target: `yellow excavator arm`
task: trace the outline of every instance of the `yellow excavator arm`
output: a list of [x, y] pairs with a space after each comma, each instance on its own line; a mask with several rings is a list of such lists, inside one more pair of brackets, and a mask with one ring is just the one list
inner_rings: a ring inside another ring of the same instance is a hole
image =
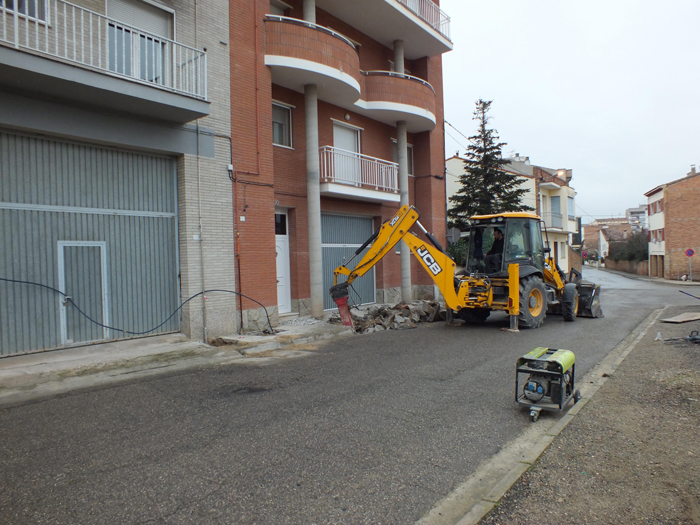
[[[367, 252], [351, 271], [346, 265], [336, 267], [334, 285], [330, 290], [331, 295], [337, 304], [339, 299], [346, 298], [348, 294], [348, 287], [355, 279], [364, 275], [388, 253], [392, 250], [399, 241], [403, 240], [441, 291], [447, 307], [453, 310], [459, 310], [465, 307], [486, 306], [491, 304], [492, 298], [490, 287], [479, 281], [473, 283], [476, 289], [482, 288], [488, 289], [487, 296], [478, 292], [473, 293], [470, 299], [469, 281], [465, 279], [459, 280], [455, 286], [455, 263], [442, 248], [437, 240], [419, 223], [419, 213], [413, 206], [404, 205], [390, 221], [386, 221], [355, 253], [353, 259], [372, 243]], [[410, 231], [414, 224], [418, 226], [428, 238], [428, 243]], [[517, 266], [509, 279], [517, 291]], [[511, 312], [517, 315], [518, 305], [516, 299], [515, 304], [505, 305]], [[338, 282], [340, 276], [346, 276], [346, 281]]]

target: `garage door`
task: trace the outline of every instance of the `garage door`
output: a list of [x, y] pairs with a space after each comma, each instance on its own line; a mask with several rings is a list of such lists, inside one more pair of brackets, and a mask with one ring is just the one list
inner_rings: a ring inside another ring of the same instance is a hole
[[[130, 337], [158, 326], [179, 306], [177, 237], [176, 168], [175, 159], [10, 133], [0, 131], [0, 356], [86, 343]], [[149, 334], [179, 331], [179, 316], [175, 316]]]
[[[322, 247], [324, 290], [328, 290], [333, 285], [334, 279], [333, 271], [339, 266], [350, 260], [356, 251], [374, 232], [373, 222], [372, 218], [346, 216], [327, 214], [322, 214]], [[349, 304], [364, 304], [376, 302], [375, 285], [375, 268], [369, 272], [353, 282], [349, 300]], [[324, 309], [330, 309], [337, 308], [327, 292], [324, 296]], [[356, 257], [349, 267], [354, 268], [366, 251]]]

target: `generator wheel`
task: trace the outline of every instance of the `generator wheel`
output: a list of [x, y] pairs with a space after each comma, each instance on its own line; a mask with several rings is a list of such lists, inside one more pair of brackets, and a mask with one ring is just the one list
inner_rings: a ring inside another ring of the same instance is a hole
[[577, 403], [581, 398], [581, 394], [580, 390], [577, 389], [574, 393], [574, 403]]
[[578, 313], [579, 303], [579, 296], [577, 291], [575, 295], [570, 301], [566, 301], [562, 303], [562, 316], [565, 321], [574, 321]]
[[546, 292], [545, 287], [542, 281], [539, 277], [532, 275], [521, 280], [519, 290], [519, 307], [520, 311], [519, 318], [519, 324], [532, 329], [540, 327], [545, 319], [547, 307], [546, 302]]

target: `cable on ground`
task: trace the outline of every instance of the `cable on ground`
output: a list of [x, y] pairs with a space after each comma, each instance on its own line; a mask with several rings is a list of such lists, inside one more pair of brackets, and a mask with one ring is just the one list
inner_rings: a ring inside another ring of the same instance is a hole
[[183, 306], [193, 299], [203, 294], [217, 292], [234, 294], [249, 300], [261, 306], [265, 312], [270, 330], [270, 333], [274, 333], [267, 309], [260, 303], [254, 299], [241, 293], [229, 290], [217, 289], [206, 290], [193, 295], [186, 300], [164, 321], [154, 328], [141, 332], [135, 332], [105, 325], [93, 319], [80, 309], [70, 296], [55, 288], [39, 283], [28, 281], [9, 279], [0, 277], [0, 281], [37, 286], [57, 293], [64, 297], [79, 313], [91, 322], [103, 328], [120, 332], [124, 334], [135, 335], [145, 335], [158, 329], [164, 325], [181, 310]]

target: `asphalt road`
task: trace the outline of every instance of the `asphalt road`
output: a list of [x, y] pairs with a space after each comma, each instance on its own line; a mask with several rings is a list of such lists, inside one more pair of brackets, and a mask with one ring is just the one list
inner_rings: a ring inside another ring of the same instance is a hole
[[679, 293], [677, 287], [649, 283], [586, 268], [583, 277], [603, 284], [602, 306], [606, 317], [565, 323], [560, 317], [549, 317], [541, 329], [511, 333], [499, 330], [508, 325], [505, 315], [494, 315], [482, 326], [447, 327], [442, 322], [412, 330], [383, 332], [334, 340], [310, 356], [261, 366], [236, 365], [203, 369], [112, 387], [78, 392], [0, 411], [0, 523], [234, 523], [238, 524], [377, 523], [412, 524], [529, 424], [528, 412], [513, 402], [515, 359], [538, 345], [573, 350], [579, 379], [655, 309], [670, 304], [697, 304], [697, 300]]

